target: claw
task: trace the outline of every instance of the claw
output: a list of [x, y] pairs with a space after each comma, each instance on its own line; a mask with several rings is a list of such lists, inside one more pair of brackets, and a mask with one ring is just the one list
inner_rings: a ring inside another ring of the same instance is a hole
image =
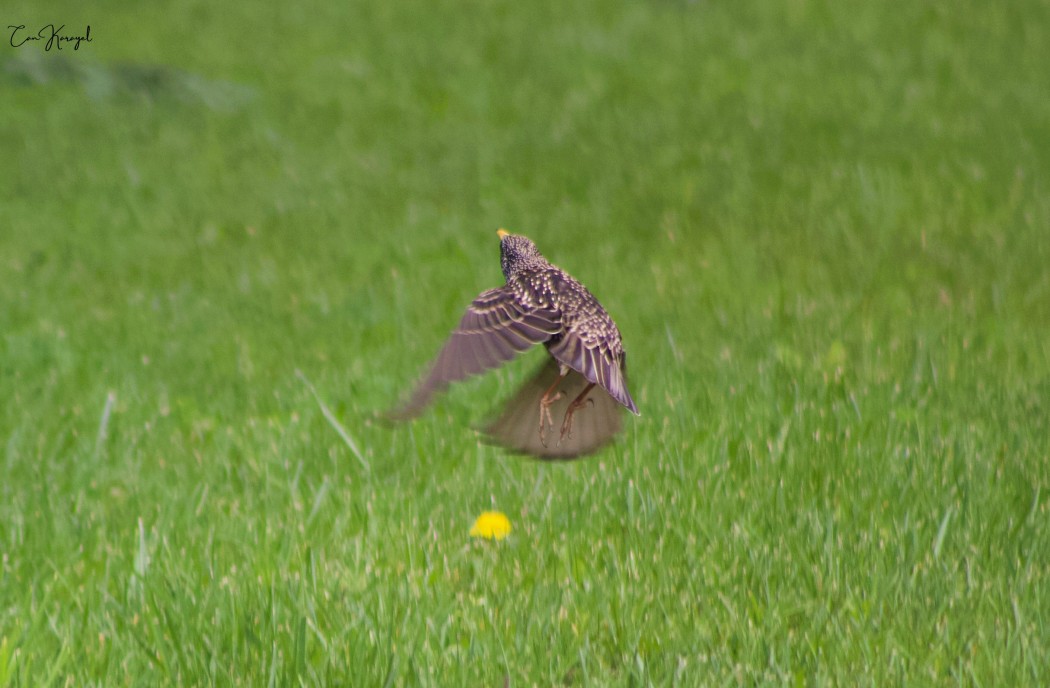
[[560, 374], [546, 390], [540, 399], [540, 409], [539, 438], [542, 445], [546, 448], [547, 444], [544, 430], [545, 424], [551, 431], [553, 428], [553, 419], [549, 407], [564, 396], [563, 392], [559, 391], [555, 392], [558, 386], [566, 376], [570, 370], [566, 367], [561, 365]]
[[541, 443], [544, 447], [547, 447], [547, 440], [545, 430], [545, 426], [549, 431], [553, 429], [553, 419], [550, 411], [550, 407], [564, 396], [560, 391], [552, 396], [544, 395], [540, 401], [540, 412], [539, 435]]
[[586, 397], [595, 384], [591, 383], [570, 403], [566, 411], [561, 430], [559, 440], [559, 444], [567, 438], [571, 439], [572, 425], [573, 415], [576, 411], [589, 403], [593, 406], [594, 402], [593, 398]]
[[560, 433], [559, 444], [567, 438], [571, 439], [572, 437], [571, 430], [572, 432], [572, 413], [567, 412], [563, 421]]

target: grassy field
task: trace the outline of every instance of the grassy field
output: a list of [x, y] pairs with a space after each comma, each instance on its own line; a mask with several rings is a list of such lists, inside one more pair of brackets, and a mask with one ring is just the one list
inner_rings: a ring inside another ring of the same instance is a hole
[[[0, 686], [315, 685], [1048, 686], [1050, 670], [1050, 5], [1034, 0], [1005, 3], [643, 2], [438, 2], [73, 4], [4, 6], [2, 25], [64, 22], [70, 35], [90, 23], [92, 41], [76, 50], [0, 44]], [[633, 392], [641, 410], [616, 445], [576, 464], [532, 463], [480, 443], [472, 427], [541, 359], [538, 350], [506, 369], [456, 387], [419, 421], [392, 429], [374, 420], [410, 387], [476, 292], [500, 283], [496, 227], [531, 235], [546, 255], [588, 284], [619, 322], [631, 360]], [[506, 512], [514, 530], [502, 542], [470, 538], [472, 521], [486, 509]]]

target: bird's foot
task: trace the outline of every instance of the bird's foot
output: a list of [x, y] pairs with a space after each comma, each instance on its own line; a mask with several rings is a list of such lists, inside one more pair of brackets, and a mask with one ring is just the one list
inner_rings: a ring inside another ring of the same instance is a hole
[[547, 448], [547, 436], [553, 429], [553, 419], [550, 411], [550, 407], [564, 396], [560, 391], [552, 396], [544, 395], [540, 400], [540, 410], [539, 437], [542, 445]]
[[577, 398], [569, 405], [564, 418], [560, 433], [559, 444], [567, 438], [571, 439], [573, 415], [576, 411], [589, 403], [593, 405], [595, 401], [591, 398], [585, 398], [583, 399]]

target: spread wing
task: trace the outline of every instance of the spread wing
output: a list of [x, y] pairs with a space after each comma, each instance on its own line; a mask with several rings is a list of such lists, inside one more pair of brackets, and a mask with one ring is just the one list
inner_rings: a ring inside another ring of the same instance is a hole
[[450, 383], [501, 365], [535, 344], [545, 342], [561, 330], [560, 316], [554, 311], [546, 309], [527, 309], [506, 286], [482, 292], [471, 304], [432, 365], [429, 373], [420, 383], [405, 404], [390, 414], [393, 419], [403, 420], [415, 417], [425, 408], [434, 394], [444, 390]]
[[[587, 397], [592, 402], [575, 411], [572, 433], [561, 439], [556, 429], [544, 438], [540, 433], [540, 399], [558, 378], [560, 364], [548, 356], [546, 361], [529, 380], [524, 383], [504, 405], [498, 417], [483, 429], [489, 440], [512, 451], [530, 455], [543, 460], [566, 460], [593, 453], [612, 440], [621, 429], [622, 407], [603, 389], [593, 388]], [[588, 385], [588, 379], [573, 369], [559, 384], [558, 390], [563, 394], [549, 407], [557, 429], [570, 404]]]
[[555, 359], [580, 373], [589, 381], [594, 383], [606, 391], [614, 399], [635, 414], [639, 414], [637, 407], [627, 389], [625, 370], [625, 355], [622, 350], [614, 351], [606, 336], [587, 336], [568, 329], [562, 336], [548, 345], [548, 350]]

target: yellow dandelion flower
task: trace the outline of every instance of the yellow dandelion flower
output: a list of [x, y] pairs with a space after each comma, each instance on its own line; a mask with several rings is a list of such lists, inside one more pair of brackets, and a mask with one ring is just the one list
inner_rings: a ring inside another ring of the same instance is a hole
[[474, 523], [468, 534], [472, 537], [480, 537], [488, 539], [502, 540], [511, 532], [511, 526], [509, 521], [505, 514], [497, 511], [487, 511], [480, 514]]

